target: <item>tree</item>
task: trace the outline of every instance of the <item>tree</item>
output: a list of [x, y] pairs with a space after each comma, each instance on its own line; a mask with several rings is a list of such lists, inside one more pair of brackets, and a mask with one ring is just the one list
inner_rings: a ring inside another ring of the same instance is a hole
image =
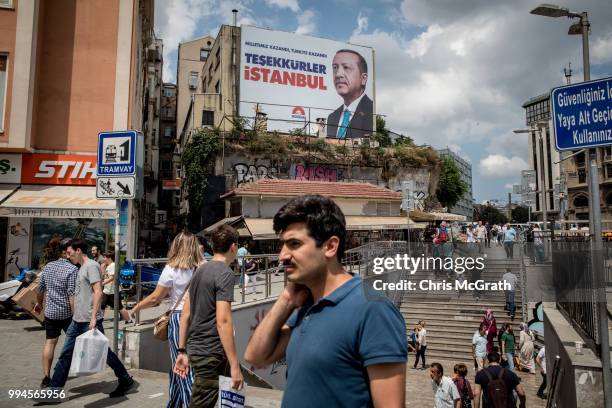
[[208, 129], [201, 129], [193, 134], [189, 142], [185, 145], [181, 159], [184, 172], [184, 183], [189, 199], [190, 211], [199, 211], [204, 199], [207, 186], [207, 177], [213, 173], [215, 155], [219, 152], [220, 148], [218, 137], [218, 130]]
[[438, 200], [440, 204], [448, 208], [453, 207], [463, 196], [467, 191], [467, 184], [461, 179], [461, 175], [456, 165], [450, 158], [444, 157], [442, 160], [442, 165], [440, 177], [436, 194]]
[[507, 217], [501, 211], [494, 207], [490, 205], [485, 205], [481, 207], [480, 214], [480, 219], [484, 222], [489, 222], [490, 225], [496, 224], [505, 224], [507, 221]]
[[526, 206], [517, 206], [516, 208], [512, 209], [512, 222], [519, 223], [527, 223], [529, 220], [529, 208]]
[[376, 116], [376, 131], [374, 135], [373, 134], [373, 139], [377, 141], [380, 147], [388, 147], [392, 145], [392, 143], [390, 135], [390, 131], [386, 127], [386, 122], [382, 116]]

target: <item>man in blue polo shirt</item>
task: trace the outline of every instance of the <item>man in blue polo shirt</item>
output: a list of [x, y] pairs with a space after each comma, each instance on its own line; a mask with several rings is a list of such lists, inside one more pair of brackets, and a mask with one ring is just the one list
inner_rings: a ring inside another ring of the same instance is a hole
[[280, 234], [282, 246], [279, 258], [287, 273], [288, 285], [255, 331], [246, 349], [245, 359], [256, 367], [264, 367], [285, 357], [287, 362], [287, 380], [282, 403], [283, 407], [401, 407], [405, 405], [405, 375], [407, 356], [407, 343], [404, 319], [395, 306], [383, 296], [366, 295], [360, 278], [345, 271], [340, 262], [344, 251], [346, 232], [344, 215], [338, 206], [330, 199], [315, 195], [297, 197], [287, 204], [274, 216], [274, 230]]

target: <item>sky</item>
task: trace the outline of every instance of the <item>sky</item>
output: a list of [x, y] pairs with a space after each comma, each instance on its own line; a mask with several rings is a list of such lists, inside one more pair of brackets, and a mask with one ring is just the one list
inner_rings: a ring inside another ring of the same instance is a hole
[[[232, 24], [232, 8], [239, 9], [238, 24], [250, 25], [374, 47], [375, 51], [377, 113], [384, 115], [389, 129], [412, 137], [417, 144], [427, 144], [437, 148], [449, 147], [472, 163], [474, 199], [478, 202], [494, 198], [505, 199], [512, 185], [520, 182], [520, 171], [529, 168], [527, 134], [515, 134], [512, 130], [526, 128], [523, 103], [532, 97], [548, 92], [551, 88], [565, 84], [564, 68], [571, 64], [573, 83], [583, 79], [581, 36], [566, 35], [573, 19], [536, 16], [528, 13], [541, 1], [517, 0], [268, 0], [156, 0], [155, 19], [155, 34], [164, 40], [164, 82], [175, 82], [178, 43], [209, 34], [216, 37], [221, 24]], [[590, 47], [591, 79], [612, 77], [612, 7], [609, 0], [565, 0], [554, 3], [576, 12], [587, 11], [591, 22]]]

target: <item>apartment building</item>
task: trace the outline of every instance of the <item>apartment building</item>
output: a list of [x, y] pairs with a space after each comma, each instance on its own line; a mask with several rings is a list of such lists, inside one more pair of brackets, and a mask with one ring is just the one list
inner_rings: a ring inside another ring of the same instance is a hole
[[[59, 0], [53, 1], [27, 0], [2, 0], [0, 4], [0, 249], [1, 265], [0, 279], [7, 279], [24, 267], [37, 267], [47, 240], [55, 235], [65, 237], [80, 236], [105, 248], [113, 238], [109, 221], [115, 217], [115, 201], [96, 200], [95, 181], [98, 132], [130, 129], [143, 131], [147, 122], [145, 94], [147, 50], [153, 39], [154, 2], [150, 0]], [[136, 223], [127, 222], [125, 236], [129, 252], [134, 254]], [[138, 219], [138, 208], [130, 202], [125, 208], [125, 220]]]

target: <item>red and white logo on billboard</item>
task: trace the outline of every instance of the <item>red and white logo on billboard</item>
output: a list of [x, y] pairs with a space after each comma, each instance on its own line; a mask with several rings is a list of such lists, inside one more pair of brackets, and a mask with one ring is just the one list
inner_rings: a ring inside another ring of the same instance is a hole
[[292, 110], [291, 117], [295, 119], [304, 120], [306, 119], [305, 111], [303, 107], [299, 106], [295, 106]]

